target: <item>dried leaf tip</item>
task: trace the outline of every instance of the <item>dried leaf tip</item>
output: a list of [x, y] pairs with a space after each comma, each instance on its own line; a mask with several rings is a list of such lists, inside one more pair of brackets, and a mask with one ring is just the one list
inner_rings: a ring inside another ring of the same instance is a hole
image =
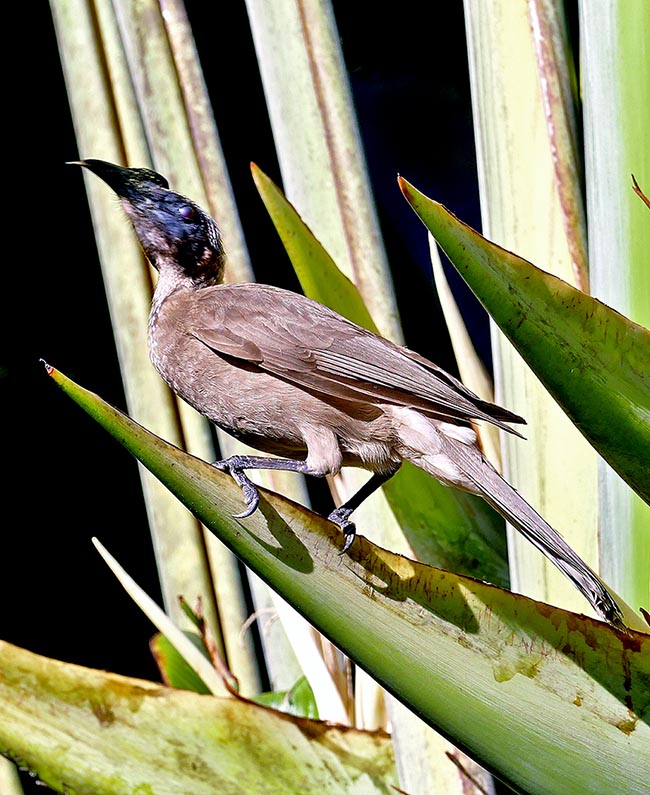
[[650, 200], [646, 194], [642, 190], [633, 174], [631, 174], [631, 178], [633, 183], [633, 190], [650, 209]]

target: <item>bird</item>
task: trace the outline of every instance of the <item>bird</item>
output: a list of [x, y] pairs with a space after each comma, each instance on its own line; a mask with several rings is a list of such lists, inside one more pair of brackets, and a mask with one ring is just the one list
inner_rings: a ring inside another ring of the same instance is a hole
[[612, 624], [624, 627], [620, 608], [597, 574], [585, 563], [554, 528], [508, 483], [484, 456], [472, 423], [483, 421], [520, 436], [510, 425], [525, 423], [523, 418], [474, 394], [457, 379], [426, 358], [356, 324], [307, 296], [274, 286], [255, 283], [224, 283], [226, 253], [216, 221], [194, 201], [172, 190], [164, 176], [148, 168], [128, 168], [97, 159], [72, 161], [100, 178], [117, 196], [149, 261], [158, 273], [149, 316], [148, 343], [151, 362], [171, 390], [224, 432], [269, 456], [237, 455], [214, 462], [215, 467], [230, 474], [242, 489], [247, 508], [235, 517], [249, 517], [258, 507], [260, 494], [246, 472], [259, 469], [287, 470], [313, 476], [335, 475], [344, 466], [360, 467], [373, 474], [362, 488], [327, 517], [343, 531], [342, 555], [351, 547], [357, 530], [350, 514], [408, 460], [445, 485], [480, 495], [562, 571], [585, 597], [599, 617]]

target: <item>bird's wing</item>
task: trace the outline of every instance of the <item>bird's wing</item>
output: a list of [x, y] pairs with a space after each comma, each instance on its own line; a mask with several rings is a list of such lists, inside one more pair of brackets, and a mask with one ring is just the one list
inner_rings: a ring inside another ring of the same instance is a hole
[[503, 422], [524, 422], [520, 417], [480, 399], [458, 381], [429, 361], [368, 331], [304, 296], [263, 285], [240, 284], [223, 286], [199, 291], [195, 305], [197, 309], [192, 319], [192, 332], [195, 337], [219, 354], [253, 365], [306, 389], [334, 399], [374, 404], [381, 402], [414, 407], [430, 416], [447, 420], [483, 419], [512, 432]]

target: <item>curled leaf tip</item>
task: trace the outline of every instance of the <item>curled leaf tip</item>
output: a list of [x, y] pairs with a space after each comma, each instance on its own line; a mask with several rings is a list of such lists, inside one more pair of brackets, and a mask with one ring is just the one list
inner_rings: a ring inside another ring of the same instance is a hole
[[48, 375], [52, 375], [54, 371], [54, 368], [50, 365], [43, 359], [42, 358], [38, 360], [42, 363], [45, 368]]

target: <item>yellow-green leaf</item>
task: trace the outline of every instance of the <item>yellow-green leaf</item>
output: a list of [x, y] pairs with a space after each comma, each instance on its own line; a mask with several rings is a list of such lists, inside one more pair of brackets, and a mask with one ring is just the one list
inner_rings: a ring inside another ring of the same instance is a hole
[[0, 752], [16, 759], [57, 792], [81, 795], [157, 795], [240, 793], [267, 795], [320, 795], [324, 792], [346, 795], [353, 791], [365, 795], [390, 795], [395, 778], [391, 741], [384, 732], [368, 733], [286, 715], [245, 700], [204, 695], [46, 659], [0, 640]]
[[50, 368], [56, 382], [157, 476], [239, 556], [317, 628], [416, 713], [515, 788], [532, 793], [558, 795], [570, 780], [574, 795], [593, 793], [593, 780], [605, 790], [631, 795], [641, 790], [650, 778], [650, 687], [650, 635], [631, 630], [626, 635], [605, 624], [501, 590], [475, 580], [435, 569], [383, 550], [359, 536], [346, 556], [339, 555], [343, 537], [333, 524], [282, 497], [263, 491], [259, 510], [243, 521], [232, 518], [244, 506], [240, 490], [227, 475], [159, 439], [106, 403]]
[[400, 185], [406, 198], [495, 321], [578, 428], [594, 447], [643, 499], [650, 502], [650, 332], [599, 301], [489, 241], [460, 221], [441, 205], [420, 192], [404, 179], [400, 179]]

